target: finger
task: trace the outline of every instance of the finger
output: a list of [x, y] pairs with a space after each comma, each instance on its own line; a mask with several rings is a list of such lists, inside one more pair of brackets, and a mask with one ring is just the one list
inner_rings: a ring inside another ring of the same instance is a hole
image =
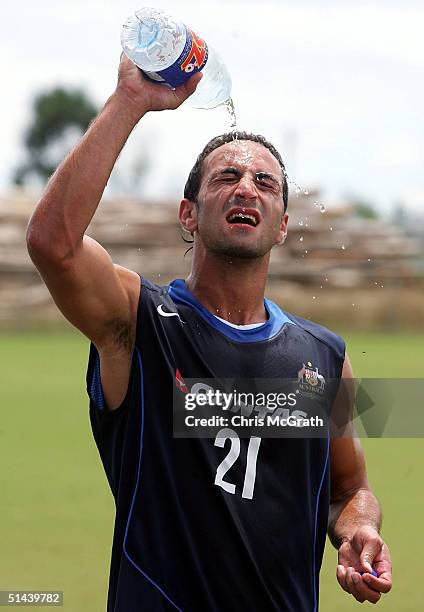
[[358, 582], [358, 575], [360, 580], [360, 575], [351, 567], [349, 567], [346, 572], [346, 582], [348, 589], [348, 591], [352, 594], [355, 599], [361, 603], [365, 602], [365, 599], [360, 591]]
[[355, 571], [353, 567], [348, 567], [346, 570], [346, 584], [348, 592], [353, 595], [355, 588], [355, 587], [352, 576]]
[[128, 57], [125, 53], [126, 52], [122, 51], [120, 57], [120, 63], [122, 66], [125, 65], [134, 65], [134, 63]]
[[336, 576], [339, 583], [343, 590], [349, 593], [346, 583], [346, 568], [342, 565], [338, 565], [336, 571]]
[[201, 72], [197, 72], [191, 77], [182, 85], [173, 90], [173, 94], [175, 99], [175, 105], [176, 107], [182, 104], [196, 89], [198, 84], [203, 76]]
[[389, 549], [387, 545], [383, 543], [381, 550], [376, 556], [373, 563], [373, 566], [376, 570], [379, 576], [382, 574], [387, 572], [391, 575], [391, 558]]
[[379, 577], [375, 577], [367, 573], [362, 576], [364, 582], [372, 589], [379, 592], [383, 593], [387, 593], [392, 589], [392, 584], [391, 575], [387, 572], [383, 574], [382, 573]]
[[183, 86], [186, 90], [187, 96], [193, 94], [203, 77], [203, 73], [201, 72], [196, 72], [191, 78], [187, 80]]
[[371, 588], [364, 582], [362, 577], [359, 572], [354, 571], [351, 576], [353, 587], [352, 594], [357, 600], [361, 602], [368, 601], [374, 604], [378, 602], [381, 597], [381, 593]]
[[378, 602], [381, 597], [380, 592], [376, 591], [368, 586], [363, 580], [363, 578], [360, 573], [355, 571], [354, 568], [348, 568], [346, 581], [349, 589], [352, 595], [360, 602], [368, 601], [374, 604]]
[[346, 569], [346, 578], [345, 582], [346, 582], [347, 591], [351, 594], [353, 589], [352, 572], [353, 568], [349, 567], [347, 568]]
[[363, 546], [362, 550], [360, 554], [360, 561], [363, 568], [368, 572], [372, 573], [372, 564], [375, 557], [380, 553], [382, 548], [383, 542], [380, 536], [376, 532], [375, 534], [368, 536]]
[[352, 594], [353, 596], [358, 602], [363, 603], [366, 599], [363, 592], [362, 591], [361, 584], [361, 580], [360, 576], [357, 572], [353, 572], [352, 575], [352, 579], [354, 587], [353, 588]]

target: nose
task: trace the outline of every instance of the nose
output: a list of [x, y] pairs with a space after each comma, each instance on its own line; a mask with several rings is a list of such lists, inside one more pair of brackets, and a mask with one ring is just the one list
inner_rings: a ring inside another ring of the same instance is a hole
[[244, 175], [240, 179], [233, 195], [242, 199], [249, 200], [256, 199], [257, 195], [256, 187], [254, 183], [254, 179], [248, 176]]

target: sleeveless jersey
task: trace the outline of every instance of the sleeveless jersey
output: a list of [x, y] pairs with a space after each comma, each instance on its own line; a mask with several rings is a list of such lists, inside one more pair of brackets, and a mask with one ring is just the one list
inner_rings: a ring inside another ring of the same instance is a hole
[[[344, 344], [342, 339], [319, 325], [284, 312], [269, 300], [264, 300], [269, 320], [257, 328], [246, 330], [232, 328], [217, 319], [189, 292], [183, 280], [176, 280], [166, 287], [156, 286], [143, 278], [138, 306], [136, 339], [127, 394], [121, 406], [113, 411], [107, 411], [101, 390], [99, 356], [91, 344], [87, 378], [92, 429], [116, 505], [108, 600], [108, 612], [157, 612], [179, 610], [186, 612], [245, 611], [315, 612], [318, 608], [318, 582], [326, 535], [329, 505], [329, 438], [263, 438], [257, 451], [254, 487], [251, 495], [243, 496], [250, 441], [241, 437], [229, 459], [231, 439], [217, 445], [212, 438], [173, 438], [173, 392], [176, 385], [183, 389], [186, 378], [217, 379], [234, 377], [297, 378], [299, 371], [309, 362], [324, 379], [340, 379], [344, 358]], [[221, 485], [215, 484], [220, 467]]]

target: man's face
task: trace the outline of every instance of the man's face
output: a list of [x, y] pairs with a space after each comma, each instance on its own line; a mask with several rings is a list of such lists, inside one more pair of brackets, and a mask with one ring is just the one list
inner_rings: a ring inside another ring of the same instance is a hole
[[198, 236], [206, 249], [217, 254], [246, 259], [262, 257], [269, 252], [274, 245], [284, 240], [287, 229], [288, 215], [283, 215], [282, 182], [282, 171], [279, 164], [270, 151], [257, 142], [241, 140], [226, 144], [213, 151], [204, 161], [201, 185], [199, 192], [197, 208], [197, 228]]

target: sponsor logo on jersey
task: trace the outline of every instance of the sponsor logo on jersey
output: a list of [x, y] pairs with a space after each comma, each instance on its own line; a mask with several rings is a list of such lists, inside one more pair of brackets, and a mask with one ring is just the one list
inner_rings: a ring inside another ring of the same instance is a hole
[[182, 324], [183, 322], [178, 313], [174, 312], [170, 312], [166, 311], [163, 310], [163, 306], [161, 303], [158, 307], [157, 305], [157, 311], [159, 314], [161, 316], [166, 318], [167, 317], [177, 317]]
[[181, 70], [187, 73], [192, 72], [196, 67], [200, 70], [203, 66], [206, 60], [207, 56], [207, 49], [205, 41], [198, 37], [194, 32], [190, 30], [192, 37], [192, 44], [190, 49], [185, 60], [181, 63]]
[[303, 363], [301, 368], [298, 373], [298, 388], [307, 393], [312, 394], [310, 393], [322, 395], [325, 389], [325, 378], [319, 372], [318, 367], [314, 368], [311, 362], [307, 362], [307, 364]]
[[188, 389], [183, 378], [177, 367], [176, 371], [175, 378], [176, 387], [177, 387], [180, 391], [184, 393], [188, 393]]

